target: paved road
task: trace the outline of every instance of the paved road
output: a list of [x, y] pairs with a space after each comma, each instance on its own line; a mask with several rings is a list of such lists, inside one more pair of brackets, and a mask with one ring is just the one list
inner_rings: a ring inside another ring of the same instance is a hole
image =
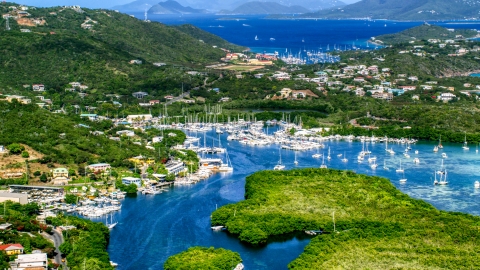
[[60, 245], [64, 242], [63, 235], [58, 231], [54, 229], [53, 231], [52, 229], [52, 235], [46, 234], [48, 233], [43, 233], [43, 236], [53, 241], [54, 242], [55, 250], [56, 255], [54, 259], [55, 259], [55, 263], [60, 264], [58, 265], [63, 265], [63, 266], [65, 270], [65, 263], [62, 262], [62, 258], [60, 250], [58, 249]]

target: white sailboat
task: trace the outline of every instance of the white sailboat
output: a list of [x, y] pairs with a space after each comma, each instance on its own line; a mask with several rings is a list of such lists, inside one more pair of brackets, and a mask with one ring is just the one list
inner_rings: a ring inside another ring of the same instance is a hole
[[396, 170], [397, 173], [402, 172], [404, 172], [404, 170], [402, 166], [401, 159], [400, 161], [400, 167], [397, 169]]
[[257, 41], [259, 40], [257, 34], [255, 37], [256, 42]]
[[462, 148], [464, 150], [469, 150], [469, 147], [467, 146], [466, 133], [465, 131], [465, 137], [464, 144]]
[[297, 151], [294, 151], [295, 157], [294, 164], [297, 165], [298, 165], [297, 156]]
[[343, 157], [342, 162], [346, 162], [344, 163], [348, 162], [348, 160], [345, 155], [345, 152], [344, 154], [344, 159]]
[[446, 153], [442, 153], [442, 158], [448, 158], [447, 154]]
[[327, 160], [331, 160], [330, 150], [330, 146], [328, 149], [328, 153]]
[[386, 160], [384, 160], [384, 168], [383, 166], [384, 170], [389, 170], [389, 169], [386, 165]]
[[274, 170], [283, 170], [285, 169], [285, 165], [282, 164], [281, 153], [281, 147], [279, 150], [279, 154], [280, 158], [278, 163], [274, 168]]
[[325, 158], [323, 155], [322, 159], [322, 163], [320, 167], [321, 168], [322, 168], [326, 169], [327, 167], [327, 165], [325, 163]]
[[370, 165], [371, 169], [375, 170], [378, 166], [378, 163], [377, 165], [376, 160], [373, 160], [373, 164]]
[[313, 158], [320, 158], [322, 156], [319, 152], [318, 147], [317, 149], [317, 153], [312, 155]]
[[402, 178], [398, 181], [401, 183], [406, 183], [407, 179], [406, 180], [405, 175], [403, 171], [403, 175]]
[[443, 145], [441, 143], [441, 135], [440, 135], [438, 147], [439, 149], [443, 149]]
[[475, 181], [474, 186], [474, 187], [478, 189], [479, 187], [480, 189], [480, 182], [479, 181]]
[[413, 161], [415, 164], [419, 164], [420, 162], [419, 158], [414, 158]]
[[109, 230], [113, 229], [118, 223], [119, 222], [113, 222], [113, 216], [111, 213], [110, 218], [110, 224], [108, 221], [108, 217], [105, 219], [107, 219], [106, 221], [106, 225]]

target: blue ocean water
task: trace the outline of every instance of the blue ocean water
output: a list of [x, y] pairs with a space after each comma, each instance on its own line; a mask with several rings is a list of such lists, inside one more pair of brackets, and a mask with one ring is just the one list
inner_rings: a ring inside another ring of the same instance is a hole
[[[139, 195], [134, 198], [126, 198], [123, 202], [123, 209], [114, 216], [120, 222], [112, 231], [108, 250], [113, 261], [119, 263], [118, 269], [160, 269], [167, 258], [192, 246], [221, 247], [239, 252], [247, 269], [287, 269], [288, 263], [298, 257], [309, 242], [309, 238], [303, 235], [289, 236], [271, 243], [264, 247], [253, 247], [240, 243], [238, 239], [225, 232], [213, 232], [210, 228], [210, 216], [216, 207], [244, 200], [245, 177], [256, 171], [272, 169], [279, 160], [278, 145], [259, 147], [247, 146], [234, 141], [226, 141], [226, 133], [222, 138], [222, 145], [228, 147], [228, 152], [234, 167], [234, 172], [230, 174], [217, 174], [209, 179], [192, 186], [172, 188], [169, 192], [154, 196]], [[327, 148], [319, 151], [326, 154], [328, 147], [332, 148], [332, 160], [326, 163], [329, 168], [353, 170], [359, 173], [386, 177], [403, 192], [415, 198], [422, 199], [443, 210], [456, 211], [480, 215], [478, 204], [480, 197], [480, 190], [474, 189], [474, 180], [480, 180], [478, 168], [480, 161], [480, 154], [476, 152], [476, 146], [471, 146], [470, 151], [463, 151], [460, 144], [444, 144], [444, 149], [437, 153], [433, 152], [433, 143], [419, 143], [412, 145], [411, 158], [407, 160], [402, 154], [406, 146], [398, 144], [388, 144], [398, 153], [392, 156], [386, 153], [384, 143], [368, 144], [368, 148], [377, 159], [378, 166], [377, 170], [372, 170], [367, 161], [358, 164], [356, 157], [362, 148], [362, 144], [358, 142], [331, 141], [327, 143]], [[282, 160], [288, 169], [295, 168], [319, 167], [322, 160], [311, 158], [316, 150], [297, 152], [298, 167], [294, 165], [294, 151], [282, 150]], [[444, 161], [450, 184], [446, 186], [433, 186], [434, 171], [440, 169], [443, 151], [449, 156]], [[394, 171], [400, 166], [400, 159], [405, 170], [405, 176]], [[208, 143], [218, 136], [211, 131], [206, 138]], [[337, 154], [344, 155], [350, 160], [345, 164]], [[412, 160], [415, 156], [421, 160], [417, 166]], [[399, 179], [404, 177], [408, 179], [405, 184], [400, 184]], [[390, 170], [383, 170], [384, 162]], [[413, 154], [415, 150], [419, 151], [418, 155]]]
[[480, 77], [480, 73], [476, 73], [474, 74], [470, 74], [470, 76], [475, 77]]
[[[425, 23], [420, 21], [406, 22], [379, 20], [323, 20], [307, 19], [275, 20], [267, 19], [262, 15], [233, 15], [229, 16], [219, 15], [149, 15], [148, 19], [170, 25], [191, 24], [225, 39], [232, 43], [248, 47], [254, 52], [265, 52], [272, 53], [276, 51], [280, 53], [288, 51], [294, 54], [304, 50], [319, 51], [326, 52], [328, 46], [330, 50], [337, 49], [350, 49], [354, 47], [362, 49], [374, 49], [376, 45], [366, 43], [370, 38], [379, 35], [398, 32]], [[455, 28], [480, 29], [480, 22], [472, 21], [465, 22], [437, 21], [429, 23], [449, 28]], [[143, 19], [144, 14], [134, 14], [138, 19]], [[271, 42], [270, 38], [276, 39]], [[254, 40], [257, 35], [258, 40]], [[226, 18], [230, 20], [221, 20]]]

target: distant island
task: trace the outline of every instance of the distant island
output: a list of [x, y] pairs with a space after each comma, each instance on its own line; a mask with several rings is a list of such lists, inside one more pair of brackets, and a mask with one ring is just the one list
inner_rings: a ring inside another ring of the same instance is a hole
[[239, 6], [233, 10], [230, 11], [224, 10], [218, 13], [223, 14], [300, 14], [305, 13], [310, 11], [306, 8], [298, 5], [292, 6], [287, 6], [273, 2], [264, 2], [254, 1], [252, 2], [248, 2]]
[[387, 34], [379, 36], [372, 38], [373, 42], [381, 44], [395, 44], [408, 42], [418, 40], [428, 40], [435, 39], [439, 40], [456, 39], [465, 39], [472, 38], [478, 36], [478, 32], [476, 30], [466, 29], [448, 29], [443, 27], [425, 24], [420, 26], [412, 28], [393, 34]]
[[450, 0], [425, 0], [421, 1], [413, 0], [402, 1], [392, 0], [364, 0], [351, 4], [341, 8], [336, 8], [326, 9], [313, 13], [305, 14], [304, 17], [313, 18], [360, 18], [381, 19], [400, 20], [404, 21], [409, 20], [447, 20], [458, 19], [462, 20], [479, 18], [480, 1], [473, 1], [459, 0], [454, 3]]
[[203, 14], [208, 13], [208, 11], [204, 9], [196, 9], [186, 6], [184, 6], [173, 0], [169, 0], [167, 1], [158, 3], [158, 4], [152, 7], [148, 10], [148, 13], [155, 14]]

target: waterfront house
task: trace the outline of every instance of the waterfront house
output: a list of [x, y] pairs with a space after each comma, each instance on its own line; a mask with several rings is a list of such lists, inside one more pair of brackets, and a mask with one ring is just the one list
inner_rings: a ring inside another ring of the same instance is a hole
[[130, 123], [137, 121], [151, 121], [153, 117], [151, 114], [145, 114], [143, 115], [128, 115], [127, 117], [127, 121]]
[[136, 187], [140, 187], [142, 184], [142, 180], [140, 178], [130, 177], [123, 177], [122, 179], [122, 183], [126, 185], [134, 184], [138, 186]]
[[4, 252], [7, 256], [22, 254], [24, 253], [24, 247], [20, 244], [6, 244], [4, 245], [0, 245], [0, 251]]
[[173, 174], [177, 175], [181, 172], [185, 170], [185, 167], [183, 162], [174, 160], [172, 160], [165, 164], [165, 167], [169, 174]]

